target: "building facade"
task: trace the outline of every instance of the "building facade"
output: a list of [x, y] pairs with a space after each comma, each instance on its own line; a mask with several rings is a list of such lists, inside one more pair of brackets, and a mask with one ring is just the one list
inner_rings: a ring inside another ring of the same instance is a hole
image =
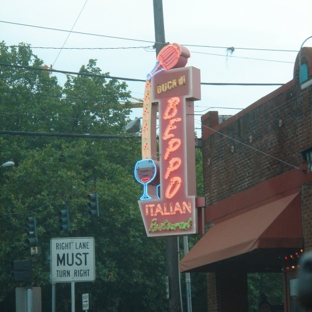
[[297, 261], [303, 251], [312, 250], [312, 169], [312, 130], [312, 86], [302, 88], [302, 84], [312, 78], [312, 48], [303, 48], [300, 53], [301, 63], [298, 55], [294, 67], [293, 79], [232, 117], [219, 124], [218, 112], [210, 111], [202, 117], [202, 141], [204, 182], [206, 203], [205, 214], [205, 222], [206, 232], [200, 240], [180, 262], [181, 272], [191, 272], [198, 271], [207, 272], [207, 294], [208, 304], [207, 311], [212, 312], [248, 311], [248, 295], [247, 274], [254, 272], [283, 272], [284, 311], [293, 312], [297, 311], [292, 301], [295, 295]]

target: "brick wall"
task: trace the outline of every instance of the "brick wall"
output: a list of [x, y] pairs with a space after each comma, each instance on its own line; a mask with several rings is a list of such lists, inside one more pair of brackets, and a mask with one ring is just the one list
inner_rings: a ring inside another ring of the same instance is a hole
[[203, 129], [203, 166], [205, 186], [205, 194], [208, 206], [239, 192], [243, 191], [275, 176], [302, 165], [304, 161], [300, 152], [308, 147], [312, 146], [311, 126], [312, 96], [312, 88], [302, 91], [293, 83], [289, 83], [221, 124], [216, 124], [216, 112], [210, 112], [202, 117]]
[[[305, 149], [312, 146], [312, 87], [301, 90], [297, 82], [298, 70], [298, 58], [294, 68], [294, 79], [227, 120], [220, 124], [218, 120], [218, 112], [212, 111], [202, 116], [202, 138], [204, 189], [207, 207], [288, 171], [299, 167], [305, 163], [300, 152]], [[301, 186], [302, 213], [304, 242], [305, 251], [312, 250], [312, 182]], [[207, 306], [208, 312], [219, 312], [221, 308], [218, 295], [219, 284], [215, 273], [207, 273], [207, 295], [208, 301]], [[312, 78], [312, 48], [303, 48], [302, 55], [306, 54], [310, 78]], [[206, 224], [206, 231], [209, 229], [208, 224]], [[244, 96], [242, 92], [239, 96]]]
[[216, 273], [212, 272], [213, 273], [207, 273], [207, 312], [220, 312], [219, 304], [218, 299], [218, 294], [216, 284], [217, 286], [216, 277]]
[[301, 187], [301, 200], [302, 218], [302, 222], [304, 241], [304, 247], [305, 251], [307, 251], [312, 250], [312, 208], [312, 182], [306, 184]]

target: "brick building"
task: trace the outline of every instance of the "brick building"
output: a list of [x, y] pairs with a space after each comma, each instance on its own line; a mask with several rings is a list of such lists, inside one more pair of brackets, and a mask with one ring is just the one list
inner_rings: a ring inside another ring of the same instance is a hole
[[220, 124], [218, 112], [210, 111], [202, 117], [202, 133], [203, 169], [206, 202], [205, 215], [206, 233], [181, 261], [180, 266], [182, 272], [192, 272], [196, 271], [207, 272], [207, 295], [209, 312], [223, 312], [248, 311], [247, 274], [254, 272], [283, 272], [284, 311], [294, 312], [291, 301], [295, 293], [297, 259], [303, 251], [312, 250], [312, 173], [308, 164], [312, 157], [312, 86], [302, 88], [302, 84], [312, 78], [312, 48], [302, 48], [301, 53], [301, 64], [298, 63], [299, 55], [295, 62], [293, 79], [279, 88]]

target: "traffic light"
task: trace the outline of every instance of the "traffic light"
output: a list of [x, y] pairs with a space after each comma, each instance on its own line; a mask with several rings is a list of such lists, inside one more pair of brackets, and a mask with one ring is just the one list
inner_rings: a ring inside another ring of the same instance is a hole
[[88, 194], [87, 198], [88, 202], [87, 201], [87, 206], [89, 210], [88, 209], [88, 214], [91, 218], [91, 216], [95, 216], [99, 217], [99, 210], [98, 197], [97, 193], [93, 193], [95, 194]]
[[59, 211], [58, 216], [60, 217], [59, 220], [60, 225], [59, 229], [62, 231], [68, 231], [70, 230], [69, 223], [69, 218], [68, 209], [64, 209], [64, 210]]
[[13, 263], [13, 275], [14, 281], [19, 282], [31, 283], [33, 278], [32, 277], [32, 260], [25, 260], [19, 261], [15, 260]]
[[28, 238], [25, 241], [25, 245], [28, 247], [34, 247], [38, 246], [37, 232], [36, 223], [36, 218], [34, 217], [27, 217], [25, 221], [26, 221], [26, 226]]

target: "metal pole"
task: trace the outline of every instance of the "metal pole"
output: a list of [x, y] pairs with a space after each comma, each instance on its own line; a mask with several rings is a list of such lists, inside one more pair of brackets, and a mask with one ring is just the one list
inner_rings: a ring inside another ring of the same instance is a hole
[[29, 312], [33, 312], [33, 296], [32, 289], [31, 287], [26, 289], [26, 311]]
[[56, 287], [55, 283], [52, 283], [52, 312], [53, 312], [57, 311], [55, 310], [56, 296]]
[[75, 282], [71, 282], [71, 312], [75, 312]]
[[179, 275], [180, 275], [179, 268], [179, 264], [178, 257], [179, 259], [178, 250], [178, 237], [174, 236], [166, 237], [166, 254], [167, 272], [169, 279], [169, 292], [170, 290], [169, 299], [169, 312], [181, 312], [180, 290]]
[[162, 0], [153, 0], [154, 16], [155, 39], [156, 56], [159, 52], [165, 45], [165, 35], [164, 24], [163, 11]]
[[[188, 271], [186, 274], [185, 272], [186, 290], [187, 308], [187, 312], [192, 312], [192, 306], [191, 289], [191, 279], [190, 274]], [[184, 249], [184, 255], [185, 255], [189, 252], [188, 237], [189, 236], [185, 236], [183, 237]]]
[[[176, 236], [166, 237], [166, 254], [167, 270], [167, 274], [169, 278], [169, 312], [180, 312], [181, 310], [182, 301], [180, 299], [179, 271], [178, 250], [178, 240]], [[166, 45], [165, 40], [164, 20], [163, 15], [163, 11], [162, 0], [153, 0], [154, 17], [155, 39], [156, 57], [160, 50]]]
[[[179, 290], [180, 306], [181, 312], [183, 312], [184, 309], [183, 308], [182, 291], [181, 282], [181, 275], [178, 268], [179, 285]], [[178, 251], [177, 255], [178, 261], [177, 259], [178, 263], [178, 267], [179, 267], [180, 255], [180, 244], [179, 235], [177, 238], [177, 245]]]

